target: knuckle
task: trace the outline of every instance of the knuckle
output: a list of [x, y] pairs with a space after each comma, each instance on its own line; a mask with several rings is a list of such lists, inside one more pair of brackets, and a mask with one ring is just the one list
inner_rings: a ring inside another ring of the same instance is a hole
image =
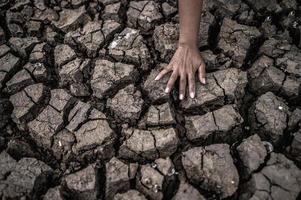
[[188, 75], [189, 80], [192, 80], [193, 79], [193, 75], [194, 74], [190, 73]]
[[168, 71], [172, 69], [172, 64], [171, 63], [165, 67], [164, 70]]
[[183, 82], [180, 82], [179, 85], [180, 90], [183, 89], [183, 88], [185, 84], [184, 80]]
[[168, 65], [164, 67], [164, 70], [168, 71], [172, 69], [172, 63], [169, 63]]
[[194, 89], [194, 85], [195, 87], [194, 82], [193, 82], [189, 84], [190, 88], [190, 89]]
[[192, 82], [194, 81], [194, 76], [192, 75], [189, 76], [189, 81]]
[[166, 73], [170, 71], [170, 69], [166, 68], [162, 70], [165, 74]]
[[188, 73], [193, 73], [193, 70], [194, 72], [192, 65], [189, 69], [188, 67]]
[[175, 82], [176, 78], [175, 77], [171, 77], [170, 82], [170, 84], [173, 84]]
[[176, 72], [174, 72], [171, 77], [174, 79], [176, 79], [178, 77], [178, 73]]
[[186, 84], [183, 82], [184, 83], [180, 83], [180, 89], [179, 87], [180, 91], [185, 91]]
[[170, 80], [167, 84], [167, 87], [170, 88], [171, 88], [172, 84], [172, 82]]

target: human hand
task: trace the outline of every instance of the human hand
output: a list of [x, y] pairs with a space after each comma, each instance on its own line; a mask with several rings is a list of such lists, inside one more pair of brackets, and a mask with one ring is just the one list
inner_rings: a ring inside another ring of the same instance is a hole
[[173, 87], [178, 77], [180, 77], [179, 98], [181, 100], [183, 100], [185, 96], [187, 82], [188, 80], [189, 91], [190, 97], [193, 98], [195, 97], [195, 74], [198, 70], [198, 77], [201, 83], [206, 84], [205, 71], [205, 64], [203, 58], [202, 58], [198, 49], [196, 46], [194, 46], [183, 44], [179, 44], [178, 48], [172, 58], [170, 62], [157, 76], [154, 80], [159, 80], [165, 75], [170, 72], [172, 72], [166, 88], [164, 92], [169, 93]]

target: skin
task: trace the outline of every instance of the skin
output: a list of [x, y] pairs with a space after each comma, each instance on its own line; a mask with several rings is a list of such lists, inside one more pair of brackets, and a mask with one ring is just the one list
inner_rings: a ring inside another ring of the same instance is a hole
[[[168, 93], [172, 90], [177, 79], [180, 78], [179, 87], [179, 99], [183, 101], [185, 94], [189, 92], [189, 96], [194, 99], [195, 95], [195, 81], [196, 71], [199, 80], [201, 83], [206, 84], [206, 79], [205, 64], [203, 59], [200, 54], [198, 47], [198, 40], [201, 12], [202, 8], [203, 0], [179, 0], [180, 31], [180, 35], [178, 43], [178, 47], [170, 62], [157, 76], [154, 80], [160, 80], [164, 76], [171, 73], [165, 92]], [[188, 86], [188, 92], [187, 89], [187, 84]]]

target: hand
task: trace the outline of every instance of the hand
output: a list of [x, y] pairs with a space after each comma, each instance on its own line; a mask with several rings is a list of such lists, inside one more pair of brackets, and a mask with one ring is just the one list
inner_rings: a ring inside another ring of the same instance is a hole
[[179, 100], [183, 100], [185, 96], [187, 80], [188, 78], [189, 91], [190, 97], [193, 98], [195, 97], [195, 74], [198, 69], [198, 77], [201, 83], [206, 84], [205, 73], [205, 65], [204, 61], [199, 52], [198, 48], [195, 46], [183, 44], [179, 44], [178, 48], [172, 58], [168, 66], [163, 69], [157, 76], [154, 80], [160, 80], [163, 76], [172, 71], [172, 73], [166, 87], [165, 92], [169, 93], [173, 87], [178, 77], [180, 77]]

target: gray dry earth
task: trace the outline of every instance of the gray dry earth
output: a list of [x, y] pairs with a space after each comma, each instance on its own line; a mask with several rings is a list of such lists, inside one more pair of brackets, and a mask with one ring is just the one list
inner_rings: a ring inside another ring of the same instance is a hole
[[176, 49], [179, 35], [179, 19], [176, 1], [82, 0], [0, 0], [0, 195], [0, 199], [36, 199], [53, 200], [68, 199], [91, 200], [97, 199], [120, 200], [188, 200], [216, 199], [263, 200], [288, 200], [301, 199], [301, 107], [300, 103], [301, 63], [301, 3], [296, 0], [204, 0], [200, 30], [199, 48], [205, 60], [208, 84], [203, 86], [197, 81], [197, 98], [179, 101], [176, 89], [170, 95], [163, 93], [168, 77], [158, 82], [154, 81], [155, 76], [168, 63]]

